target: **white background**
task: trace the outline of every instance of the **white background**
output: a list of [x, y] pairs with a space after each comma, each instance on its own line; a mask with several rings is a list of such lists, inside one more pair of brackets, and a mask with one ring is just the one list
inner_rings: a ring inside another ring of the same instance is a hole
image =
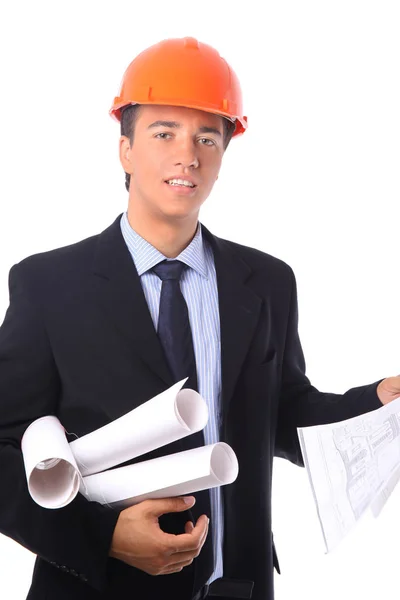
[[[398, 262], [400, 125], [399, 112], [400, 11], [398, 1], [304, 0], [170, 2], [157, 5], [153, 2], [15, 1], [1, 7], [0, 20], [1, 93], [0, 128], [0, 313], [3, 317], [8, 304], [7, 273], [13, 264], [31, 254], [66, 245], [102, 231], [127, 207], [123, 172], [118, 159], [119, 127], [107, 114], [126, 67], [138, 52], [164, 38], [191, 35], [217, 48], [233, 67], [241, 81], [249, 127], [245, 135], [230, 142], [220, 177], [202, 212], [202, 221], [218, 236], [256, 247], [287, 261], [296, 273], [299, 294], [300, 334], [310, 379], [321, 391], [343, 393], [347, 389], [400, 373], [398, 312], [400, 285]], [[400, 544], [399, 490], [393, 495], [378, 521], [367, 516], [331, 555], [324, 554], [318, 521], [305, 471], [278, 459], [275, 464], [273, 499], [273, 526], [283, 575], [276, 578], [276, 598], [335, 599], [397, 597]], [[0, 596], [9, 600], [25, 599], [31, 576], [33, 556], [3, 536], [0, 540]]]

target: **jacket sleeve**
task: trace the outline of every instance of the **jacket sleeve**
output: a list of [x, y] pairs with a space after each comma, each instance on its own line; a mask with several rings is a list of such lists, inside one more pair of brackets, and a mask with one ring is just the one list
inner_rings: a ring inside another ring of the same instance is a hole
[[9, 275], [10, 303], [0, 330], [0, 471], [1, 475], [0, 496], [0, 531], [44, 559], [101, 591], [105, 585], [108, 554], [113, 532], [118, 518], [118, 512], [94, 502], [88, 502], [80, 493], [69, 506], [57, 510], [45, 509], [36, 504], [29, 495], [20, 445], [22, 436], [28, 425], [39, 417], [52, 414], [56, 416], [61, 384], [43, 321], [28, 294], [24, 281], [22, 263], [13, 266]]
[[287, 459], [300, 466], [304, 465], [296, 428], [336, 422], [357, 416], [364, 413], [380, 408], [382, 405], [377, 394], [377, 387], [381, 380], [368, 385], [353, 388], [342, 394], [327, 393], [321, 392], [311, 384], [305, 373], [306, 367], [298, 332], [298, 312], [297, 289], [294, 271], [289, 266], [292, 283], [289, 314], [282, 367], [282, 375], [275, 448], [275, 455]]

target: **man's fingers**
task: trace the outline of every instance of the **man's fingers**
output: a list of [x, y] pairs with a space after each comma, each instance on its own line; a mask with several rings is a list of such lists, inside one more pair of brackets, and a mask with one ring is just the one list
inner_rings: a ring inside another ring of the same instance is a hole
[[192, 559], [185, 561], [179, 562], [169, 566], [166, 570], [159, 574], [162, 575], [166, 575], [182, 571], [185, 567], [190, 565], [193, 561], [193, 557]]
[[193, 531], [194, 527], [193, 523], [190, 521], [188, 521], [185, 525], [185, 532], [186, 534], [190, 534]]
[[195, 526], [191, 532], [178, 535], [166, 534], [168, 538], [167, 542], [170, 546], [170, 553], [175, 554], [185, 552], [192, 552], [198, 550], [203, 544], [208, 532], [208, 519], [205, 515], [199, 518]]
[[[175, 562], [167, 566], [165, 570], [160, 573], [165, 575], [174, 573], [182, 571], [184, 567], [189, 566], [193, 561], [200, 553], [206, 537], [208, 533], [208, 526], [209, 522], [207, 519], [207, 526], [206, 526], [197, 548], [194, 550], [183, 552], [178, 552], [173, 554]], [[193, 523], [189, 522], [192, 526], [193, 528]]]
[[203, 538], [200, 543], [198, 549], [184, 552], [180, 552], [173, 554], [174, 560], [175, 562], [168, 565], [160, 574], [168, 574], [181, 571], [185, 567], [190, 565], [193, 561], [200, 553], [205, 540], [205, 538], [208, 532], [208, 524], [204, 533]]
[[182, 571], [184, 567], [180, 566], [182, 567], [177, 567], [169, 569], [159, 573], [159, 575], [164, 576], [164, 575], [173, 574]]
[[182, 563], [187, 562], [188, 564], [199, 555], [201, 551], [202, 545], [200, 544], [198, 549], [184, 552], [175, 553], [170, 557], [170, 561], [174, 561], [165, 566], [167, 568], [172, 568], [174, 565]]
[[206, 529], [205, 527], [204, 533], [200, 541], [201, 547], [202, 547], [205, 541], [208, 534], [209, 528], [209, 520], [207, 517]]

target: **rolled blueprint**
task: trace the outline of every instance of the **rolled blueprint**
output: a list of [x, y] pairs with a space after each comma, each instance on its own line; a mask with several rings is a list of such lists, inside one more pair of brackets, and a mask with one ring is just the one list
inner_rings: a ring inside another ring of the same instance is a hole
[[21, 444], [29, 492], [34, 501], [44, 508], [55, 509], [63, 507], [70, 503], [78, 494], [81, 477], [77, 465], [62, 426], [58, 419], [53, 416], [46, 416], [35, 421], [25, 431]]
[[203, 429], [207, 423], [208, 417], [208, 407], [204, 400], [196, 391], [189, 389], [181, 389], [187, 378], [186, 378], [128, 413], [106, 425], [70, 443], [70, 446], [81, 473], [84, 476], [99, 472], [127, 461], [192, 434]]
[[111, 506], [115, 508], [125, 508], [151, 498], [160, 498], [191, 494], [201, 490], [212, 488], [231, 483], [238, 477], [238, 462], [235, 454], [231, 447], [225, 443], [221, 442], [201, 447], [110, 470], [105, 472], [84, 477], [81, 483], [80, 491], [87, 499]]

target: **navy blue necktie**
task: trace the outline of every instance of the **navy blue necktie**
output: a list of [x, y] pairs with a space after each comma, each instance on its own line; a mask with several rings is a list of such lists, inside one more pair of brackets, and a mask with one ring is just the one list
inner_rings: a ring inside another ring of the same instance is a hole
[[180, 287], [180, 280], [185, 264], [174, 259], [173, 261], [163, 261], [152, 269], [162, 281], [159, 312], [158, 328], [157, 332], [169, 366], [175, 381], [190, 377], [189, 381], [184, 386], [197, 391], [197, 377], [194, 350], [187, 306]]
[[[162, 281], [159, 311], [158, 329], [157, 333], [164, 351], [167, 362], [169, 366], [175, 382], [190, 377], [183, 387], [198, 390], [196, 366], [192, 335], [190, 325], [187, 305], [180, 287], [180, 280], [185, 264], [177, 260], [160, 262], [153, 270]], [[208, 580], [213, 571], [212, 525], [210, 520], [208, 535], [199, 556], [195, 560], [195, 580], [193, 589], [197, 592]], [[194, 494], [196, 498], [196, 503], [191, 511], [196, 520], [202, 513], [211, 518], [210, 495], [208, 489]], [[183, 451], [204, 445], [204, 437], [202, 432], [197, 432], [181, 440]]]

